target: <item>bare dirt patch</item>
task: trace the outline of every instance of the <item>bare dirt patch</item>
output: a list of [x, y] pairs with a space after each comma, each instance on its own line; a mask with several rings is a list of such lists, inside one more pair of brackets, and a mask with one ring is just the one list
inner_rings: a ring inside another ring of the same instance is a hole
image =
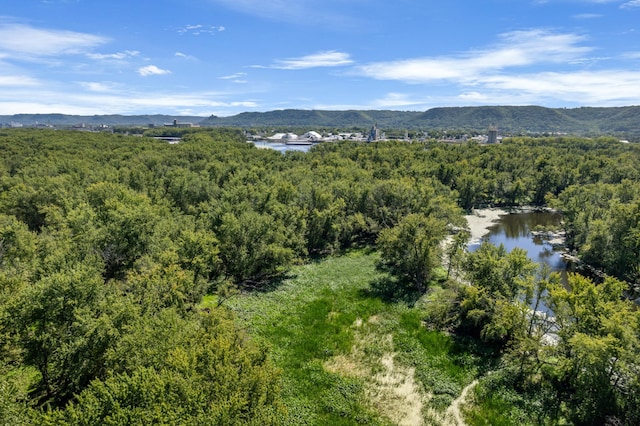
[[478, 384], [478, 380], [474, 380], [474, 381], [465, 387], [462, 391], [459, 397], [455, 399], [447, 409], [443, 421], [443, 426], [464, 426], [465, 424], [461, 409], [463, 407], [467, 400], [469, 392]]
[[[415, 379], [415, 369], [402, 366], [397, 363], [393, 351], [393, 339], [391, 335], [382, 336], [365, 332], [378, 322], [379, 317], [372, 317], [365, 323], [359, 319], [354, 323], [354, 327], [357, 331], [355, 342], [349, 354], [335, 356], [324, 363], [324, 368], [328, 371], [338, 374], [362, 379], [365, 383], [365, 393], [370, 403], [381, 415], [395, 424], [403, 426], [419, 426], [424, 425], [422, 411], [430, 396], [425, 394]], [[373, 353], [369, 350], [373, 344], [377, 350]], [[374, 355], [382, 352], [382, 356]]]
[[[382, 416], [398, 426], [421, 426], [426, 425], [461, 426], [465, 425], [461, 409], [467, 401], [469, 393], [478, 382], [473, 382], [463, 389], [459, 397], [454, 400], [445, 412], [439, 412], [428, 406], [432, 398], [415, 379], [415, 369], [401, 365], [396, 360], [396, 355], [393, 350], [393, 336], [376, 334], [374, 330], [379, 317], [371, 317], [366, 322], [358, 319], [354, 322], [355, 342], [349, 353], [335, 356], [325, 362], [324, 367], [327, 371], [349, 377], [362, 378], [365, 388], [365, 394], [371, 406]], [[376, 351], [371, 350], [375, 347]]]
[[501, 216], [509, 214], [508, 212], [501, 209], [494, 208], [490, 209], [481, 209], [475, 210], [470, 214], [465, 216], [469, 227], [470, 234], [470, 243], [479, 242], [481, 238], [489, 232], [488, 230]]
[[382, 415], [398, 425], [405, 426], [415, 426], [424, 424], [422, 412], [427, 397], [421, 390], [414, 377], [414, 369], [401, 366], [394, 361], [395, 354], [388, 353], [384, 355], [380, 361], [383, 368], [381, 372], [372, 377], [372, 382], [367, 391], [367, 395], [379, 410]]

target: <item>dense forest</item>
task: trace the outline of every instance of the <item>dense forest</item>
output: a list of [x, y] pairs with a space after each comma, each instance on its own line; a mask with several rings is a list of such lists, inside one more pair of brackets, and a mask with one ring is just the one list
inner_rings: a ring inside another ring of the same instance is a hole
[[[468, 424], [637, 424], [640, 420], [640, 315], [631, 300], [640, 284], [640, 147], [610, 138], [511, 138], [498, 145], [449, 145], [436, 142], [323, 143], [304, 153], [256, 149], [239, 130], [217, 128], [186, 132], [180, 144], [172, 145], [146, 137], [43, 130], [0, 130], [0, 424], [394, 424], [393, 416], [376, 407], [376, 397], [367, 386], [368, 375], [353, 367], [347, 375], [335, 360], [373, 359], [386, 346], [406, 371], [415, 371], [416, 387], [432, 395], [430, 408], [418, 412], [426, 423], [442, 416], [467, 384], [479, 380], [463, 416]], [[556, 275], [537, 269], [524, 252], [484, 244], [477, 252], [467, 254], [464, 212], [480, 206], [525, 206], [553, 207], [563, 213], [568, 248], [603, 274], [601, 282], [571, 274], [567, 290]], [[530, 313], [541, 301], [553, 309], [553, 317]], [[384, 334], [366, 337], [375, 326]]]

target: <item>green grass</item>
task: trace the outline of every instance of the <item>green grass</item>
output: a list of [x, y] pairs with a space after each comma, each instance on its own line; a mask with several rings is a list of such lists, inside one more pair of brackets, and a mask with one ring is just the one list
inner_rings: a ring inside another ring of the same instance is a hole
[[[535, 419], [534, 415], [540, 411], [540, 407], [531, 406], [538, 400], [537, 398], [525, 399], [511, 388], [495, 380], [486, 379], [478, 385], [474, 391], [478, 404], [468, 409], [466, 415], [467, 422], [469, 426], [507, 426], [516, 425], [527, 426], [531, 425], [542, 424]], [[561, 421], [553, 424], [563, 424]]]
[[310, 264], [293, 268], [289, 277], [268, 292], [257, 292], [239, 295], [226, 302], [252, 337], [268, 346], [274, 363], [282, 370], [283, 398], [289, 412], [285, 424], [345, 425], [362, 424], [390, 424], [376, 410], [366, 395], [367, 378], [355, 375], [340, 374], [328, 371], [324, 364], [338, 355], [353, 356], [354, 346], [359, 348], [357, 363], [373, 373], [380, 368], [379, 360], [385, 352], [394, 351], [396, 363], [415, 369], [415, 379], [424, 389], [424, 393], [433, 393], [432, 407], [442, 411], [478, 373], [477, 359], [455, 343], [451, 337], [424, 327], [420, 310], [401, 302], [385, 302], [371, 290], [371, 284], [387, 278], [374, 267], [378, 256], [361, 251], [354, 251], [342, 256], [324, 259]]

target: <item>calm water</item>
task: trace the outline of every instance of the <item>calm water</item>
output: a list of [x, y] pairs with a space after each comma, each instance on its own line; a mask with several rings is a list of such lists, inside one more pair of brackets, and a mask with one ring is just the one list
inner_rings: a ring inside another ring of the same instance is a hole
[[277, 143], [266, 141], [257, 141], [253, 143], [258, 147], [263, 148], [273, 149], [282, 152], [291, 151], [308, 152], [312, 145], [288, 145], [284, 143]]
[[[560, 257], [560, 252], [553, 249], [550, 244], [537, 237], [532, 236], [531, 232], [537, 225], [557, 227], [561, 220], [561, 214], [548, 212], [527, 212], [509, 214], [501, 217], [489, 230], [490, 232], [481, 239], [497, 246], [501, 244], [509, 251], [517, 247], [526, 250], [530, 259], [540, 264], [548, 264], [553, 272], [559, 272], [565, 285], [567, 281], [567, 271], [571, 266]], [[469, 251], [475, 251], [481, 244], [473, 244], [469, 246]], [[544, 312], [550, 311], [544, 303], [537, 308]]]
[[[518, 247], [527, 251], [530, 258], [539, 263], [545, 263], [551, 267], [553, 271], [565, 271], [567, 264], [560, 256], [560, 252], [553, 250], [550, 244], [544, 242], [541, 238], [532, 236], [531, 232], [536, 226], [540, 225], [546, 227], [550, 226], [554, 227], [560, 225], [561, 217], [560, 213], [546, 212], [527, 212], [525, 213], [515, 213], [502, 216], [499, 221], [489, 229], [490, 232], [482, 238], [482, 241], [488, 241], [496, 246], [503, 244], [508, 251]], [[480, 244], [475, 244], [468, 247], [470, 251], [476, 250]]]

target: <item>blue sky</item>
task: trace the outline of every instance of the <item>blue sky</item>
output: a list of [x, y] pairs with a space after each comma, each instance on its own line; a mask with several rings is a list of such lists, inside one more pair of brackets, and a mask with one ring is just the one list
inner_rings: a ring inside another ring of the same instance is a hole
[[421, 111], [442, 106], [497, 105], [537, 105], [556, 107], [640, 105], [640, 0], [191, 0], [0, 0], [0, 114], [33, 113], [100, 114], [160, 114], [228, 116], [246, 111], [266, 111], [289, 108], [312, 109], [384, 109]]

